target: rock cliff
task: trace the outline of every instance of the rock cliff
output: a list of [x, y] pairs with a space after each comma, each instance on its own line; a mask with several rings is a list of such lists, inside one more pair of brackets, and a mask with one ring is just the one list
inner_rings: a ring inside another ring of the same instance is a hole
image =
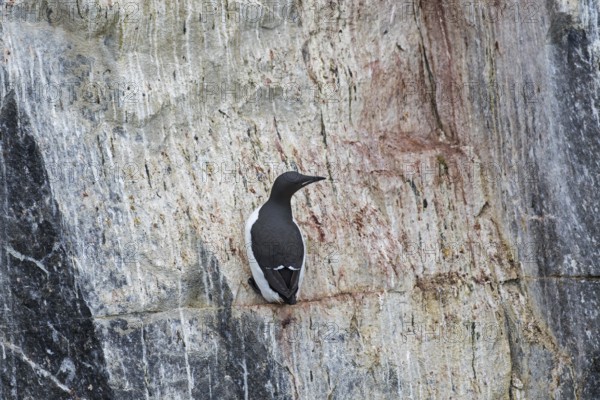
[[[0, 399], [364, 399], [595, 399], [600, 397], [599, 287], [600, 225], [597, 198], [600, 145], [600, 43], [597, 0], [443, 2], [439, 1], [303, 1], [237, 2], [219, 1], [127, 2], [85, 1], [69, 2], [6, 1], [2, 3], [0, 94]], [[268, 305], [250, 289], [242, 225], [252, 210], [265, 201], [277, 174], [292, 169], [329, 178], [298, 193], [292, 206], [308, 247], [307, 270], [299, 303], [293, 306]]]

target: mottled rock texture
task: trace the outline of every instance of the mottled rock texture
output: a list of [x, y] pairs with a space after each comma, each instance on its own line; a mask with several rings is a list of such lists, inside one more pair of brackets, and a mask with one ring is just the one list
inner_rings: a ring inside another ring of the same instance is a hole
[[2, 362], [0, 366], [0, 398], [70, 398], [74, 395], [108, 397], [111, 393], [102, 348], [95, 332], [93, 318], [75, 278], [75, 270], [65, 242], [59, 208], [53, 198], [42, 158], [26, 117], [19, 113], [12, 92], [5, 97], [0, 114], [1, 165], [0, 190], [2, 194], [1, 231], [2, 248], [0, 252], [2, 264], [0, 285], [2, 294], [2, 316], [0, 344], [2, 351]]
[[[534, 2], [346, 1], [229, 2], [225, 1], [101, 2], [3, 2], [1, 23], [0, 122], [0, 398], [161, 399], [600, 399], [600, 240], [598, 202], [600, 131], [598, 0], [551, 0]], [[329, 177], [295, 195], [294, 214], [308, 241], [307, 273], [298, 305], [268, 305], [246, 285], [249, 274], [242, 229], [246, 217], [265, 200], [275, 176], [289, 168]]]

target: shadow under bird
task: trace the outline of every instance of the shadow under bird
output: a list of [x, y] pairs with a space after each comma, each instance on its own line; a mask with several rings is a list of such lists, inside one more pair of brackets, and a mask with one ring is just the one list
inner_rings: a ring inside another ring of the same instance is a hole
[[246, 222], [245, 229], [245, 239], [248, 257], [253, 277], [249, 278], [248, 282], [252, 288], [269, 302], [295, 304], [297, 300], [304, 275], [306, 252], [303, 237], [292, 215], [291, 199], [295, 192], [312, 183], [326, 179], [323, 177], [303, 175], [293, 171], [283, 173], [277, 177], [273, 185], [268, 201], [253, 212]]

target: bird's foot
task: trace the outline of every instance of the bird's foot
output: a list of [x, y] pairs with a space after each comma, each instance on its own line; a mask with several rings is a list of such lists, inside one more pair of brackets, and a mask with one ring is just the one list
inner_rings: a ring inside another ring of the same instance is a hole
[[262, 295], [260, 290], [256, 284], [255, 280], [252, 277], [248, 279], [248, 283], [257, 294]]

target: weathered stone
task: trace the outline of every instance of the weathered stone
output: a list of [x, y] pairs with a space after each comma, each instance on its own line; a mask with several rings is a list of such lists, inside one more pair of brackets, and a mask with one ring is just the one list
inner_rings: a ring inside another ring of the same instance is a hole
[[[8, 2], [2, 6], [1, 143], [2, 258], [0, 398], [165, 398], [264, 399], [361, 398], [594, 399], [600, 397], [598, 288], [599, 224], [596, 195], [600, 167], [598, 0], [527, 2], [331, 2], [327, 1], [119, 3], [103, 0], [96, 2]], [[247, 215], [265, 199], [276, 175], [295, 168], [330, 179], [295, 196], [294, 214], [308, 242], [307, 272], [299, 303], [291, 308], [267, 304], [246, 285], [249, 274], [242, 228]]]
[[42, 158], [25, 114], [19, 110], [12, 92], [4, 98], [0, 116], [0, 188], [2, 209], [0, 219], [2, 228], [0, 232], [1, 244], [0, 283], [2, 304], [0, 345], [2, 352], [0, 367], [0, 398], [16, 398], [21, 399], [38, 398], [69, 399], [74, 397], [109, 398], [112, 392], [104, 364], [103, 352], [94, 330], [93, 318], [76, 281], [76, 273], [64, 239], [65, 235], [58, 206], [53, 198]]

